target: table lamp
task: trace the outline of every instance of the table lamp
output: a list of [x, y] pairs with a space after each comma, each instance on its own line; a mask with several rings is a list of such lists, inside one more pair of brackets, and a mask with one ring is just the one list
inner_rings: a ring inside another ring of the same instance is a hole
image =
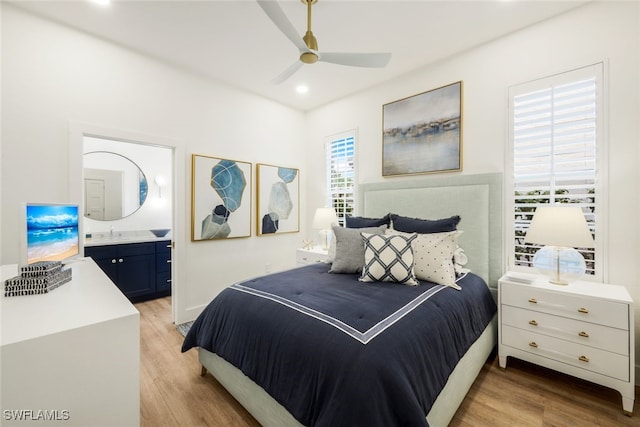
[[525, 238], [525, 243], [534, 243], [546, 245], [537, 251], [533, 259], [533, 266], [542, 273], [552, 278], [548, 282], [559, 285], [567, 285], [570, 279], [574, 280], [582, 276], [586, 270], [586, 264], [582, 255], [574, 248], [594, 248], [594, 241], [581, 208], [576, 206], [563, 205], [537, 206]]
[[321, 230], [320, 233], [323, 237], [323, 249], [326, 250], [328, 249], [329, 245], [328, 237], [332, 226], [338, 223], [337, 215], [333, 208], [317, 208], [313, 219], [312, 228]]

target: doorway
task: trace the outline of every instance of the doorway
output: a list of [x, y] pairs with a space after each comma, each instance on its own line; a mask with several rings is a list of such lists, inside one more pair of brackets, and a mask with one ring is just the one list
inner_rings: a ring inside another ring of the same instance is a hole
[[176, 159], [179, 148], [171, 141], [161, 138], [104, 128], [78, 123], [71, 123], [71, 148], [74, 159], [70, 173], [72, 178], [70, 186], [71, 199], [83, 207], [83, 235], [105, 232], [125, 236], [129, 233], [149, 235], [154, 240], [151, 230], [168, 229], [172, 230], [165, 236], [170, 242], [172, 320], [176, 319], [176, 293], [179, 264], [177, 255], [174, 250], [176, 237], [181, 234], [176, 229], [175, 177]]

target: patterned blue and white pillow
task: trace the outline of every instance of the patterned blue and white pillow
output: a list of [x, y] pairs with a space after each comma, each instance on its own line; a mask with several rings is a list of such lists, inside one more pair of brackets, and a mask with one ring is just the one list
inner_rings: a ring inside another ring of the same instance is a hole
[[411, 242], [416, 238], [415, 234], [409, 236], [360, 233], [364, 242], [365, 254], [365, 262], [361, 277], [358, 279], [363, 282], [373, 282], [377, 281], [388, 282], [395, 282], [408, 285], [416, 285], [418, 284], [413, 271], [414, 257]]

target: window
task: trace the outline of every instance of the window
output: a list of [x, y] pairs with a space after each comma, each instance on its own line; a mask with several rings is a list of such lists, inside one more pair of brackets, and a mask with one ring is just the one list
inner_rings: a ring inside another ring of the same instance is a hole
[[340, 225], [344, 225], [344, 218], [353, 214], [355, 202], [355, 185], [356, 181], [355, 168], [355, 131], [342, 134], [327, 138], [326, 147], [327, 182], [328, 204], [335, 209]]
[[582, 208], [596, 243], [595, 249], [579, 249], [587, 262], [587, 273], [599, 278], [603, 276], [599, 270], [601, 263], [598, 252], [601, 227], [597, 220], [598, 214], [604, 207], [603, 179], [605, 175], [602, 168], [604, 162], [596, 154], [602, 150], [603, 121], [602, 116], [602, 63], [512, 87], [509, 92], [510, 112], [510, 143], [512, 155], [512, 182], [513, 198], [510, 205], [512, 209], [511, 248], [510, 267], [515, 269], [531, 267], [533, 256], [540, 246], [525, 243], [524, 239], [537, 205], [545, 204], [574, 204]]

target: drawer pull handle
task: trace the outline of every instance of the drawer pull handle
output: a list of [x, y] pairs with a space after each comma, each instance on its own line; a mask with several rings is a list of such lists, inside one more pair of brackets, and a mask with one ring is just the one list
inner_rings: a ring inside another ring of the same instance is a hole
[[111, 261], [113, 265], [114, 264], [117, 262], [116, 259], [112, 259]]
[[537, 343], [533, 342], [530, 342], [529, 345], [531, 347], [536, 348], [538, 347]]
[[538, 326], [538, 324], [536, 320], [532, 320], [528, 322], [530, 323], [529, 324], [533, 326]]
[[589, 358], [585, 357], [587, 356], [581, 355], [578, 359], [583, 362], [589, 363], [587, 362], [589, 362]]
[[586, 314], [589, 313], [588, 309], [582, 307], [578, 309], [578, 312]]
[[530, 298], [529, 297], [528, 302], [535, 304], [537, 304], [537, 300], [534, 298]]
[[583, 337], [588, 338], [589, 336], [589, 334], [583, 331], [582, 331], [577, 334], [581, 337]]

